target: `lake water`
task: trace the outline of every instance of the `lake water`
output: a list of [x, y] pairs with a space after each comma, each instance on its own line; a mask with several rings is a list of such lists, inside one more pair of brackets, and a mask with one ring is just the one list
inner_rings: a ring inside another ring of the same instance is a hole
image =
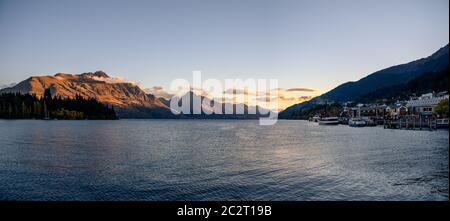
[[256, 120], [130, 120], [108, 121], [53, 121], [31, 120], [0, 120], [0, 200], [7, 200], [448, 200], [449, 150], [449, 130], [435, 131], [413, 131], [384, 129], [379, 127], [367, 128], [351, 128], [347, 126], [319, 126], [315, 123], [300, 121], [279, 121], [275, 126], [259, 126]]

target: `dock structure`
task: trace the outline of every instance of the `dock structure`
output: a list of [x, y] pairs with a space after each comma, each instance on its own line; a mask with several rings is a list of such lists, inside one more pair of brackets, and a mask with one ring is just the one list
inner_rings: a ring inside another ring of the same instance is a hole
[[383, 124], [385, 129], [396, 129], [417, 130], [436, 130], [437, 128], [437, 123], [436, 119], [432, 118], [425, 118], [413, 116], [405, 116], [395, 119], [385, 119]]

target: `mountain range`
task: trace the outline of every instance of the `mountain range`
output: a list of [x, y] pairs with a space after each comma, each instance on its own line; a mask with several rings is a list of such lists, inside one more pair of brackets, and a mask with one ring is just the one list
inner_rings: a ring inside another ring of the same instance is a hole
[[[33, 94], [39, 97], [43, 96], [45, 89], [50, 89], [52, 96], [73, 98], [77, 95], [87, 98], [93, 98], [104, 104], [113, 105], [119, 118], [219, 118], [246, 119], [259, 117], [268, 111], [260, 107], [244, 105], [245, 111], [253, 111], [257, 113], [240, 115], [233, 114], [221, 115], [215, 114], [209, 115], [203, 112], [198, 115], [174, 115], [170, 107], [171, 98], [166, 94], [157, 97], [149, 92], [161, 92], [158, 87], [146, 92], [135, 83], [118, 78], [111, 77], [101, 71], [77, 74], [58, 73], [52, 76], [33, 76], [15, 85], [13, 84], [1, 89], [0, 93], [10, 93]], [[347, 82], [318, 97], [312, 99], [308, 101], [291, 106], [279, 113], [279, 118], [288, 118], [302, 108], [311, 106], [318, 102], [329, 101], [337, 102], [358, 101], [364, 98], [378, 96], [385, 88], [392, 92], [396, 88], [411, 88], [411, 86], [402, 86], [415, 79], [417, 83], [422, 79], [436, 79], [436, 77], [418, 78], [426, 74], [435, 73], [447, 69], [449, 62], [449, 46], [447, 45], [428, 57], [407, 63], [390, 67], [376, 72], [354, 82]], [[191, 112], [195, 109], [192, 104], [193, 97], [205, 102], [201, 105], [206, 109], [211, 109], [210, 105], [204, 105], [212, 102], [210, 98], [202, 96], [191, 91], [180, 97], [184, 99], [191, 98]], [[223, 110], [225, 106], [232, 106], [235, 110], [236, 104], [223, 101], [215, 105]]]
[[[218, 101], [216, 100], [214, 104], [212, 99], [198, 94], [192, 91], [190, 91], [180, 97], [173, 96], [171, 100], [167, 100], [163, 98], [160, 98], [161, 102], [165, 103], [169, 106], [172, 99], [183, 100], [190, 100], [189, 108], [191, 113], [202, 113], [198, 115], [181, 115], [181, 117], [189, 118], [216, 119], [257, 119], [262, 116], [267, 116], [270, 110], [263, 108], [259, 106], [251, 106], [243, 103], [239, 104], [227, 102], [223, 99]], [[244, 111], [244, 114], [226, 114], [226, 107], [233, 111], [233, 113], [237, 113], [238, 108]], [[195, 99], [201, 101], [201, 106], [193, 105], [193, 104]], [[224, 114], [214, 114], [214, 110], [217, 110]], [[207, 111], [212, 114], [208, 114], [204, 111]], [[237, 105], [241, 105], [240, 107]]]
[[[66, 98], [73, 98], [78, 95], [84, 98], [93, 98], [102, 103], [114, 106], [116, 112], [119, 118], [224, 118], [241, 119], [256, 118], [263, 115], [259, 112], [268, 111], [260, 107], [250, 106], [243, 104], [245, 111], [253, 111], [257, 114], [245, 114], [241, 115], [233, 114], [208, 114], [200, 110], [201, 114], [191, 115], [182, 114], [178, 115], [173, 114], [170, 107], [170, 101], [175, 98], [157, 97], [152, 94], [147, 93], [136, 84], [132, 82], [121, 79], [108, 76], [105, 72], [100, 71], [78, 74], [74, 74], [58, 73], [53, 76], [33, 76], [15, 85], [1, 89], [0, 94], [7, 93], [33, 94], [38, 97], [42, 97], [46, 89], [50, 90], [52, 96]], [[192, 106], [192, 100], [195, 98], [205, 102], [201, 105], [205, 109], [212, 109], [205, 104], [211, 104], [211, 99], [197, 94], [189, 90], [185, 95], [180, 97], [182, 100], [191, 99], [190, 107], [191, 113], [195, 109], [202, 108]], [[223, 110], [226, 105], [230, 105], [235, 109], [237, 105], [224, 102], [220, 102], [215, 104]]]
[[101, 71], [78, 74], [72, 74], [58, 73], [53, 76], [33, 76], [23, 81], [12, 87], [1, 89], [0, 93], [10, 93], [33, 94], [39, 97], [43, 96], [45, 89], [49, 88], [53, 96], [74, 98], [77, 95], [87, 98], [93, 98], [102, 103], [113, 105], [116, 109], [117, 114], [122, 118], [142, 118], [169, 117], [172, 115], [169, 108], [158, 99], [151, 94], [147, 94], [134, 83], [110, 77], [105, 73]]
[[319, 102], [355, 102], [367, 97], [375, 92], [380, 93], [379, 91], [387, 88], [398, 87], [424, 75], [443, 71], [448, 68], [449, 62], [449, 44], [441, 48], [430, 56], [423, 58], [404, 64], [393, 66], [373, 73], [357, 81], [344, 83], [318, 97], [305, 102], [293, 105], [279, 113], [279, 117], [289, 119], [294, 114], [303, 108], [310, 107]]

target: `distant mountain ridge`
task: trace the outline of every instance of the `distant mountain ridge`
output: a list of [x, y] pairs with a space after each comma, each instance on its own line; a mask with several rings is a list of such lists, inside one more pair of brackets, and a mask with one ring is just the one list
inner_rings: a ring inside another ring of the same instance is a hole
[[420, 59], [409, 63], [394, 66], [378, 71], [363, 78], [355, 82], [347, 82], [320, 96], [320, 98], [339, 102], [354, 101], [360, 97], [383, 87], [405, 83], [418, 76], [428, 72], [434, 72], [443, 70], [449, 65], [449, 45], [447, 45], [428, 57]]
[[357, 102], [362, 103], [382, 101], [382, 100], [391, 101], [408, 99], [411, 94], [419, 95], [427, 93], [439, 92], [448, 91], [449, 87], [449, 71], [448, 66], [445, 70], [434, 72], [430, 72], [419, 76], [411, 80], [405, 84], [384, 87], [376, 90], [365, 95], [358, 99]]
[[[79, 74], [74, 74], [58, 73], [52, 76], [33, 76], [15, 85], [0, 90], [0, 94], [8, 93], [32, 94], [42, 98], [46, 89], [50, 90], [52, 96], [67, 98], [73, 98], [79, 95], [84, 98], [93, 98], [104, 104], [113, 105], [119, 118], [137, 118], [141, 119], [148, 118], [197, 118], [208, 119], [212, 118], [227, 119], [255, 119], [262, 115], [256, 110], [264, 110], [260, 107], [256, 107], [244, 105], [244, 110], [255, 110], [256, 114], [207, 114], [203, 112], [200, 114], [180, 114], [182, 115], [173, 114], [170, 105], [170, 100], [147, 93], [134, 83], [118, 78], [111, 77], [101, 70], [96, 72], [90, 72]], [[211, 102], [210, 98], [198, 95], [191, 91], [183, 96], [198, 97], [206, 102]], [[191, 111], [195, 108], [208, 108], [206, 104], [201, 107], [193, 107], [191, 102]], [[222, 102], [216, 105], [223, 106], [227, 104]]]
[[421, 76], [421, 75], [443, 71], [448, 68], [449, 62], [449, 44], [441, 48], [430, 56], [407, 63], [390, 67], [371, 74], [357, 81], [344, 83], [324, 94], [309, 101], [293, 105], [279, 113], [279, 118], [289, 118], [294, 113], [299, 111], [300, 109], [310, 107], [319, 102], [329, 101], [338, 102], [357, 101], [366, 95], [381, 89], [405, 84], [412, 80]]
[[[187, 118], [204, 119], [255, 119], [267, 116], [270, 110], [263, 108], [259, 106], [251, 106], [244, 104], [238, 104], [228, 103], [223, 100], [215, 102], [213, 107], [213, 99], [203, 96], [199, 95], [192, 91], [189, 91], [180, 97], [173, 97], [170, 101], [163, 98], [159, 98], [161, 101], [169, 106], [172, 99], [177, 99], [183, 102], [190, 101], [189, 105], [191, 113], [202, 113], [198, 114], [186, 115], [184, 114], [180, 116]], [[244, 113], [240, 114], [226, 114], [225, 108], [228, 107], [232, 108], [233, 113], [237, 112], [238, 105], [242, 105]], [[193, 99], [197, 99], [202, 102], [200, 106], [193, 106]], [[218, 110], [221, 110], [221, 114], [216, 114], [212, 113], [216, 110], [216, 105]], [[205, 113], [205, 109], [211, 113], [209, 114]]]
[[77, 95], [87, 98], [94, 98], [100, 102], [105, 104], [114, 105], [117, 113], [121, 118], [154, 118], [173, 117], [168, 107], [152, 95], [147, 94], [134, 83], [115, 78], [110, 77], [104, 72], [99, 71], [95, 72], [89, 72], [81, 74], [71, 74], [59, 73], [52, 76], [33, 76], [23, 81], [12, 87], [1, 89], [0, 93], [10, 93], [33, 94], [39, 97], [43, 96], [45, 89], [49, 88], [51, 92], [52, 96], [66, 97], [73, 98]]

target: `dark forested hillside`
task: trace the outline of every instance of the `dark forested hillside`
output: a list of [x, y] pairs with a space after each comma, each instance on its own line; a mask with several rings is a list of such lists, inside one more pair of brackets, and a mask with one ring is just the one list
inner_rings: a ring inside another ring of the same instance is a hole
[[449, 46], [447, 45], [428, 57], [420, 59], [409, 63], [391, 67], [378, 71], [363, 78], [355, 82], [347, 82], [320, 96], [323, 99], [340, 102], [355, 101], [367, 94], [383, 88], [406, 83], [415, 78], [426, 73], [436, 72], [444, 70], [449, 64]]
[[7, 119], [68, 119], [72, 120], [87, 119], [117, 119], [117, 118], [114, 108], [103, 104], [94, 99], [86, 99], [80, 96], [76, 96], [75, 98], [68, 98], [52, 97], [49, 90], [47, 89], [43, 97], [39, 99], [36, 95], [13, 93], [8, 93], [0, 94], [0, 118]]
[[349, 102], [358, 102], [365, 103], [374, 102], [378, 100], [385, 99], [393, 101], [395, 99], [404, 99], [413, 94], [419, 95], [424, 93], [431, 92], [447, 91], [449, 87], [448, 69], [449, 65], [449, 45], [447, 44], [430, 56], [404, 64], [390, 67], [376, 72], [365, 77], [355, 82], [349, 82], [342, 84], [330, 91], [309, 101], [293, 105], [279, 113], [279, 118], [286, 119], [295, 119], [302, 114], [302, 109], [312, 110], [320, 101]]
[[411, 80], [405, 84], [402, 84], [386, 87], [381, 88], [373, 92], [367, 94], [362, 97], [357, 101], [362, 103], [373, 102], [380, 100], [393, 100], [391, 101], [408, 99], [412, 94], [420, 95], [425, 93], [434, 92], [448, 91], [449, 85], [449, 71], [448, 66], [445, 70], [437, 72], [427, 73], [415, 78]]
[[299, 119], [306, 120], [314, 116], [319, 115], [323, 117], [332, 116], [339, 116], [339, 115], [342, 110], [342, 105], [338, 103], [335, 103], [331, 104], [321, 104], [313, 105], [303, 108], [296, 112], [293, 112], [292, 115], [288, 116], [282, 116], [279, 118], [284, 119]]

